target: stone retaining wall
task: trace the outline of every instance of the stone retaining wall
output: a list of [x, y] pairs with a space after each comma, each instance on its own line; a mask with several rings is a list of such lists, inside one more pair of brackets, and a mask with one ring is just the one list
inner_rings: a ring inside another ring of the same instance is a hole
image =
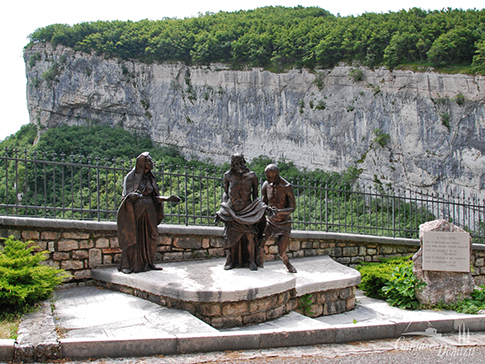
[[291, 311], [295, 311], [310, 317], [316, 317], [337, 314], [352, 310], [355, 306], [355, 286], [327, 290], [308, 294], [308, 305], [304, 304], [302, 297], [297, 297], [294, 289], [257, 299], [251, 300], [242, 300], [235, 302], [192, 302], [174, 299], [166, 296], [147, 292], [141, 290], [112, 283], [96, 281], [96, 285], [104, 288], [136, 296], [166, 307], [185, 310], [217, 329], [244, 326], [255, 324], [278, 318]]
[[[121, 252], [118, 244], [116, 223], [106, 222], [78, 221], [11, 217], [0, 217], [0, 236], [5, 237], [12, 235], [17, 239], [34, 241], [34, 243], [49, 254], [47, 264], [64, 269], [72, 275], [71, 283], [76, 284], [84, 282], [91, 278], [91, 269], [118, 265]], [[380, 258], [413, 254], [419, 249], [419, 239], [402, 239], [361, 235], [303, 231], [293, 231], [288, 252], [289, 258], [326, 255], [341, 263], [352, 267], [361, 261], [376, 261]], [[219, 227], [159, 225], [159, 242], [156, 258], [157, 262], [205, 259], [224, 256], [223, 241], [223, 228]], [[474, 244], [471, 260], [475, 281], [481, 285], [485, 284], [485, 246]], [[272, 238], [266, 245], [267, 260], [279, 259], [275, 243]]]

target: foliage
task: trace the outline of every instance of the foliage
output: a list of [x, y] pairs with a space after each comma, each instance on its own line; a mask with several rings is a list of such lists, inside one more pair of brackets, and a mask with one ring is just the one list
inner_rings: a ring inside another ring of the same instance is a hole
[[37, 51], [36, 53], [31, 55], [29, 59], [29, 67], [31, 68], [35, 66], [36, 62], [41, 60], [41, 56]]
[[470, 297], [458, 301], [452, 304], [446, 304], [442, 303], [432, 306], [421, 306], [415, 296], [416, 290], [424, 287], [427, 284], [418, 279], [413, 273], [413, 264], [410, 259], [411, 255], [406, 257], [395, 257], [382, 260], [378, 263], [373, 262], [360, 264], [356, 268], [361, 274], [361, 282], [358, 287], [364, 291], [367, 296], [385, 300], [392, 306], [396, 306], [403, 309], [412, 309], [425, 308], [441, 310], [451, 310], [462, 313], [472, 314], [476, 314], [481, 310], [485, 310], [485, 286], [481, 286], [473, 291]]
[[472, 65], [472, 69], [473, 71], [478, 73], [485, 74], [485, 39], [478, 41], [475, 44], [476, 49], [475, 54], [473, 57]]
[[[63, 126], [50, 129], [43, 133], [37, 144], [28, 146], [33, 140], [32, 135], [36, 135], [36, 127], [30, 124], [0, 144], [6, 155], [16, 158], [25, 159], [23, 163], [6, 162], [8, 167], [0, 173], [0, 197], [5, 203], [25, 205], [25, 208], [17, 209], [16, 213], [27, 216], [38, 216], [39, 210], [26, 207], [42, 205], [74, 209], [66, 214], [66, 210], [47, 210], [39, 212], [45, 217], [83, 219], [101, 218], [107, 219], [111, 216], [115, 216], [122, 193], [122, 183], [124, 176], [132, 167], [136, 156], [144, 151], [149, 151], [156, 163], [155, 172], [157, 176], [164, 174], [161, 178], [162, 193], [175, 193], [200, 201], [204, 196], [196, 196], [193, 190], [195, 179], [188, 188], [184, 185], [185, 180], [180, 177], [185, 173], [178, 171], [185, 168], [216, 169], [213, 165], [195, 160], [189, 161], [174, 147], [168, 146], [161, 147], [154, 144], [149, 137], [127, 131], [120, 127], [112, 127], [101, 124], [78, 126]], [[210, 181], [212, 196], [218, 190], [214, 183]], [[104, 210], [109, 212], [91, 212], [97, 210]], [[205, 203], [210, 198], [205, 195]], [[192, 204], [188, 209], [195, 210]], [[18, 183], [11, 177], [16, 176]], [[21, 149], [16, 146], [27, 146]], [[195, 174], [203, 175], [200, 171]]]
[[311, 309], [311, 307], [313, 303], [313, 298], [312, 294], [306, 294], [300, 297], [300, 304], [298, 308], [300, 309], [305, 316], [313, 316], [314, 314]]
[[485, 310], [485, 285], [480, 286], [471, 293], [470, 298], [461, 299], [454, 303], [449, 304], [440, 303], [438, 304], [429, 308], [440, 310], [452, 310], [460, 313], [471, 314], [477, 314], [481, 310]]
[[386, 301], [392, 306], [396, 306], [402, 309], [416, 309], [420, 306], [415, 295], [416, 291], [426, 286], [426, 283], [416, 277], [413, 272], [413, 265], [411, 261], [406, 263], [402, 263], [393, 269], [390, 279], [382, 288]]
[[379, 144], [380, 146], [384, 148], [390, 140], [390, 135], [386, 133], [381, 132], [381, 130], [379, 129], [373, 131], [373, 133], [377, 136], [372, 140], [371, 145], [372, 145], [375, 143]]
[[464, 106], [466, 99], [465, 101], [465, 97], [460, 91], [452, 100], [456, 102], [459, 106]]
[[[485, 10], [444, 9], [427, 11], [417, 8], [385, 13], [365, 13], [359, 16], [339, 17], [317, 7], [294, 7], [270, 6], [246, 11], [207, 13], [196, 17], [181, 19], [167, 18], [155, 21], [143, 20], [137, 22], [127, 21], [106, 21], [86, 22], [73, 25], [54, 24], [38, 29], [31, 34], [28, 47], [39, 42], [48, 42], [65, 45], [79, 51], [96, 53], [124, 59], [138, 59], [144, 62], [182, 61], [191, 64], [205, 64], [219, 62], [230, 64], [235, 68], [247, 66], [259, 66], [280, 71], [289, 67], [330, 68], [341, 62], [355, 62], [370, 67], [384, 65], [392, 69], [400, 65], [427, 62], [438, 68], [459, 64], [473, 65], [474, 72], [485, 72], [484, 50], [485, 36], [483, 21]], [[36, 58], [28, 63], [35, 65]]]
[[443, 126], [445, 126], [450, 132], [450, 114], [448, 112], [444, 112], [440, 114], [441, 121]]
[[314, 107], [318, 110], [325, 110], [326, 106], [326, 103], [322, 100], [318, 100], [317, 104], [318, 105]]
[[465, 313], [470, 314], [475, 314], [481, 310], [485, 310], [485, 285], [479, 287], [479, 289], [474, 289], [470, 297], [459, 301], [455, 304], [453, 310], [457, 312]]
[[47, 259], [46, 252], [39, 252], [32, 242], [24, 242], [15, 240], [12, 236], [4, 240], [4, 246], [0, 251], [0, 311], [3, 315], [7, 313], [18, 312], [23, 312], [31, 306], [40, 301], [48, 298], [52, 293], [55, 287], [61, 283], [68, 275], [63, 270], [41, 264], [41, 262]]
[[[212, 224], [213, 217], [221, 202], [222, 174], [230, 168], [228, 163], [218, 167], [207, 161], [188, 160], [174, 147], [161, 147], [155, 144], [146, 136], [101, 124], [80, 126], [65, 126], [49, 129], [42, 134], [36, 145], [29, 145], [37, 136], [36, 126], [30, 125], [23, 127], [20, 132], [0, 143], [0, 147], [8, 146], [4, 154], [13, 160], [0, 156], [7, 166], [0, 169], [0, 199], [10, 207], [0, 207], [0, 212], [16, 214], [20, 216], [41, 216], [48, 218], [92, 219], [113, 220], [120, 202], [123, 178], [133, 166], [134, 158], [142, 151], [149, 151], [155, 162], [155, 174], [163, 195], [176, 194], [182, 198], [182, 203], [175, 206], [166, 203], [166, 224]], [[392, 236], [414, 238], [418, 224], [434, 219], [433, 215], [424, 207], [387, 196], [368, 198], [369, 193], [356, 186], [361, 170], [352, 166], [342, 173], [297, 168], [294, 163], [283, 160], [274, 160], [266, 156], [258, 156], [247, 164], [258, 175], [260, 183], [265, 182], [264, 170], [268, 164], [275, 163], [279, 166], [282, 176], [293, 185], [297, 206], [293, 216], [295, 220], [293, 229], [308, 229]], [[17, 145], [26, 146], [18, 151]]]
[[361, 274], [361, 282], [358, 287], [365, 292], [367, 296], [380, 299], [385, 299], [385, 295], [382, 289], [391, 279], [393, 270], [396, 266], [410, 260], [410, 255], [405, 257], [397, 257], [381, 259], [380, 262], [364, 262], [355, 267]]
[[364, 75], [362, 70], [360, 69], [352, 69], [350, 73], [349, 72], [349, 77], [355, 82], [362, 81]]
[[11, 148], [16, 148], [20, 150], [34, 150], [33, 144], [36, 139], [37, 135], [37, 127], [33, 124], [30, 123], [25, 125], [21, 126], [20, 130], [13, 134], [7, 137], [4, 141], [0, 142], [0, 149]]

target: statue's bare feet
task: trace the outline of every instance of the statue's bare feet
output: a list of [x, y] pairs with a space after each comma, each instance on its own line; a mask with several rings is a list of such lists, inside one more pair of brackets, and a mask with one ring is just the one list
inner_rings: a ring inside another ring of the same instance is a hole
[[153, 264], [149, 264], [148, 267], [151, 270], [163, 270], [163, 268], [161, 267], [156, 266]]
[[126, 268], [124, 268], [120, 269], [121, 272], [125, 274], [129, 274], [133, 273], [133, 269], [131, 267], [130, 269]]
[[224, 270], [230, 270], [234, 268], [235, 266], [235, 264], [233, 262], [229, 262], [224, 265]]
[[289, 263], [286, 265], [289, 272], [292, 273], [297, 273], [297, 271], [295, 267], [290, 263]]
[[255, 271], [258, 269], [256, 264], [255, 262], [251, 262], [249, 268], [250, 270]]

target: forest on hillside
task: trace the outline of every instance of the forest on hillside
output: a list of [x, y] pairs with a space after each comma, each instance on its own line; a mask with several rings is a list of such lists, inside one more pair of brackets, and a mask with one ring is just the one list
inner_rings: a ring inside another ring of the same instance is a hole
[[339, 17], [317, 7], [274, 7], [270, 6], [247, 11], [208, 13], [186, 19], [166, 18], [155, 21], [104, 21], [86, 22], [74, 25], [54, 24], [35, 30], [30, 36], [28, 47], [39, 42], [49, 42], [66, 46], [88, 53], [92, 52], [122, 59], [135, 59], [146, 63], [170, 61], [180, 61], [189, 64], [206, 64], [220, 62], [230, 65], [236, 69], [247, 66], [258, 66], [277, 71], [292, 67], [313, 69], [334, 67], [340, 62], [357, 62], [368, 67], [385, 66], [391, 69], [402, 67], [433, 67], [444, 71], [485, 74], [485, 9], [479, 10], [442, 9], [426, 11], [418, 8], [385, 13], [365, 13], [359, 16]]
[[[39, 140], [35, 124], [23, 125], [20, 131], [0, 143], [0, 215], [5, 215], [86, 220], [114, 221], [121, 198], [123, 177], [133, 167], [135, 156], [144, 151], [149, 151], [155, 161], [154, 170], [162, 195], [176, 194], [182, 198], [182, 203], [175, 205], [165, 204], [166, 223], [179, 224], [212, 225], [215, 213], [219, 208], [222, 196], [223, 173], [230, 168], [229, 163], [217, 167], [209, 161], [187, 160], [175, 147], [157, 146], [145, 135], [132, 134], [122, 128], [105, 125], [79, 126], [63, 126], [46, 130]], [[402, 196], [377, 198], [376, 192], [369, 189], [353, 191], [359, 172], [356, 168], [350, 168], [341, 174], [319, 170], [310, 171], [298, 168], [291, 162], [281, 160], [275, 161], [266, 156], [260, 156], [248, 162], [249, 168], [257, 173], [261, 184], [265, 179], [264, 170], [269, 163], [278, 163], [282, 175], [294, 185], [297, 208], [294, 214], [294, 228], [319, 230], [328, 229], [335, 231], [413, 237], [416, 233], [418, 224], [435, 218], [432, 212], [412, 201], [406, 202]]]
[[[123, 164], [129, 168], [133, 167], [134, 160], [140, 153], [148, 151], [154, 160], [157, 168], [173, 170], [178, 168], [198, 170], [217, 170], [220, 175], [230, 168], [229, 161], [219, 166], [208, 160], [204, 161], [184, 157], [176, 146], [161, 146], [155, 143], [146, 135], [128, 131], [119, 126], [112, 126], [104, 124], [72, 126], [65, 125], [48, 129], [38, 138], [38, 128], [33, 124], [25, 124], [17, 133], [13, 134], [0, 143], [0, 153], [14, 157], [14, 155], [21, 157], [27, 155], [38, 159], [61, 160], [67, 161], [72, 160], [95, 164]], [[249, 162], [249, 166], [258, 176], [263, 177], [265, 167], [271, 163], [277, 163], [285, 177], [292, 179], [298, 178], [314, 182], [318, 181], [319, 185], [331, 184], [335, 186], [342, 185], [348, 190], [359, 174], [359, 170], [350, 169], [341, 174], [334, 172], [325, 172], [319, 169], [312, 170], [297, 168], [293, 162], [281, 160], [277, 161], [262, 155]]]

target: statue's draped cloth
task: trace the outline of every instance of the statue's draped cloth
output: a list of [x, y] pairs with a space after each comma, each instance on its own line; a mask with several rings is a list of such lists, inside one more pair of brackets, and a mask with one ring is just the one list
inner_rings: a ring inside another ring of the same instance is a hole
[[[120, 263], [119, 269], [128, 269], [133, 268], [133, 272], [141, 272], [149, 270], [149, 265], [154, 264], [153, 260], [156, 254], [156, 249], [158, 242], [158, 234], [157, 225], [163, 220], [163, 203], [156, 198], [160, 194], [156, 183], [155, 178], [151, 172], [145, 173], [138, 173], [134, 169], [128, 173], [124, 181], [123, 198], [118, 211], [117, 224], [119, 245], [122, 250], [122, 257]], [[144, 196], [135, 198], [131, 196], [136, 191], [138, 191]]]
[[286, 236], [290, 237], [291, 235], [291, 226], [292, 220], [288, 219], [279, 221], [275, 219], [271, 216], [268, 216], [266, 220], [267, 223], [266, 228], [265, 234], [268, 234], [268, 236], [276, 237], [281, 236]]
[[228, 202], [222, 202], [221, 207], [216, 214], [225, 224], [224, 235], [224, 249], [232, 248], [246, 233], [254, 234], [259, 240], [262, 236], [266, 222], [264, 215], [267, 207], [259, 198], [255, 199], [255, 200], [242, 210], [237, 212], [233, 210]]

